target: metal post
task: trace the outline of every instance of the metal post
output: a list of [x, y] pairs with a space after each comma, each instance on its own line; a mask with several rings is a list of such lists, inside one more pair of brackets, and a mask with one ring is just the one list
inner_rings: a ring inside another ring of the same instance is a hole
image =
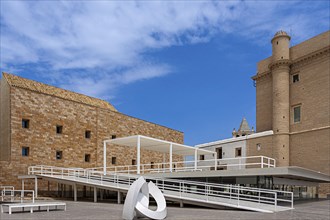
[[140, 135], [138, 135], [137, 144], [137, 174], [140, 174]]
[[172, 165], [173, 167], [172, 162], [172, 160], [173, 146], [171, 142], [170, 147], [170, 156], [169, 154], [170, 158], [169, 157], [170, 161], [169, 160], [170, 164], [170, 168], [169, 171], [172, 172]]
[[73, 185], [74, 193], [74, 200], [76, 203], [77, 199], [77, 185], [75, 184]]
[[120, 204], [121, 204], [122, 194], [120, 191], [117, 191], [117, 203]]
[[103, 149], [103, 158], [104, 156], [103, 160], [104, 158], [103, 165], [103, 174], [106, 175], [106, 161], [107, 163], [106, 156], [106, 141], [104, 141], [103, 146], [104, 144]]
[[214, 157], [214, 170], [217, 170], [217, 152], [215, 152]]
[[263, 155], [261, 158], [261, 168], [263, 168], [263, 162], [264, 164]]
[[96, 204], [97, 200], [97, 189], [98, 188], [94, 187], [94, 201]]
[[197, 153], [198, 149], [196, 147], [195, 151], [195, 155], [194, 168], [195, 172], [197, 169], [197, 161], [198, 151]]
[[35, 178], [35, 198], [39, 197], [38, 196], [38, 181], [36, 176]]

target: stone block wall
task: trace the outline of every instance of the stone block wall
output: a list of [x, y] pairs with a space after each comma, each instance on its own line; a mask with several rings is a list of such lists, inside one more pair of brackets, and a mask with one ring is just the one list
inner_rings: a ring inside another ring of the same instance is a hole
[[[0, 185], [13, 185], [17, 188], [21, 187], [17, 177], [19, 175], [26, 175], [28, 171], [28, 166], [37, 165], [46, 165], [62, 167], [78, 167], [87, 168], [103, 166], [103, 140], [108, 139], [115, 134], [117, 138], [121, 137], [139, 134], [179, 143], [183, 143], [183, 133], [178, 131], [122, 114], [121, 113], [71, 101], [66, 100], [61, 98], [15, 87], [10, 87], [10, 107], [11, 111], [10, 124], [11, 130], [10, 141], [11, 139], [10, 150], [11, 155], [9, 162], [1, 161], [0, 175], [4, 178], [0, 180]], [[108, 151], [107, 166], [111, 166], [111, 156], [117, 157], [116, 165], [131, 165], [132, 159], [136, 159], [136, 153], [133, 148], [115, 146]], [[162, 162], [163, 158], [163, 154], [149, 151], [142, 151], [141, 155], [143, 158], [140, 163]], [[22, 119], [29, 119], [29, 128], [22, 128]], [[29, 156], [22, 156], [22, 147], [29, 147]], [[56, 159], [56, 151], [62, 151], [63, 156], [62, 159]], [[61, 135], [56, 132], [56, 125], [63, 126]], [[48, 188], [48, 183], [44, 181], [38, 184], [44, 188]], [[85, 131], [91, 131], [91, 138], [85, 138]], [[85, 162], [85, 154], [90, 154], [90, 162]], [[182, 156], [175, 156], [173, 160], [183, 160]]]

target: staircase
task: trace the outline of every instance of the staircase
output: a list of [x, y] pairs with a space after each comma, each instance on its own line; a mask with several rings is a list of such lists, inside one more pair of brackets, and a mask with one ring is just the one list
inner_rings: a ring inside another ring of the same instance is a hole
[[[166, 179], [161, 179], [152, 177], [144, 176], [147, 180], [152, 181], [158, 186], [163, 193], [166, 199], [170, 201], [177, 201], [191, 203], [196, 205], [211, 206], [222, 206], [247, 210], [270, 213], [293, 209], [293, 193], [284, 191], [269, 190], [257, 188], [244, 187], [233, 185], [216, 184], [201, 182]], [[79, 168], [65, 168], [40, 165], [29, 167], [29, 175], [35, 175], [39, 177], [47, 179], [51, 181], [63, 182], [63, 180], [72, 184], [76, 184], [96, 187], [116, 191], [128, 191], [130, 185], [140, 176], [131, 174], [118, 174], [108, 173], [104, 176], [103, 172]]]

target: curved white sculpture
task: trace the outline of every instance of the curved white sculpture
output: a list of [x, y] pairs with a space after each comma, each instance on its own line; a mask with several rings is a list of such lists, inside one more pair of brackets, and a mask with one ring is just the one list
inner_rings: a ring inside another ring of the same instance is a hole
[[[148, 184], [143, 177], [139, 177], [139, 179], [134, 182], [129, 189], [125, 201], [123, 211], [123, 219], [127, 220], [131, 220], [135, 217], [147, 217], [152, 219], [156, 219], [158, 220], [166, 218], [167, 212], [166, 205], [166, 201], [163, 194], [155, 184], [151, 180]], [[154, 198], [157, 204], [157, 208], [155, 211], [148, 209], [149, 203], [149, 194]]]

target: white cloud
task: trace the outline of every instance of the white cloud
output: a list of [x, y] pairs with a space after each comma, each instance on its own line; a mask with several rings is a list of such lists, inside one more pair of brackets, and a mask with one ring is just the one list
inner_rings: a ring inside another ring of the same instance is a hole
[[[140, 80], [163, 76], [172, 72], [168, 64], [147, 61], [143, 54], [146, 52], [172, 46], [207, 42], [218, 32], [235, 33], [253, 40], [257, 42], [264, 33], [272, 34], [278, 28], [293, 29], [296, 39], [302, 39], [313, 35], [313, 20], [322, 17], [319, 10], [310, 11], [302, 7], [299, 2], [267, 1], [159, 1], [152, 2], [148, 1], [80, 1], [1, 1], [1, 66], [10, 68], [19, 69], [19, 65], [35, 64], [44, 70], [43, 75], [70, 89], [87, 94], [100, 97], [108, 97], [109, 92], [121, 85], [134, 82]], [[325, 13], [329, 18], [329, 12], [321, 11]]]

